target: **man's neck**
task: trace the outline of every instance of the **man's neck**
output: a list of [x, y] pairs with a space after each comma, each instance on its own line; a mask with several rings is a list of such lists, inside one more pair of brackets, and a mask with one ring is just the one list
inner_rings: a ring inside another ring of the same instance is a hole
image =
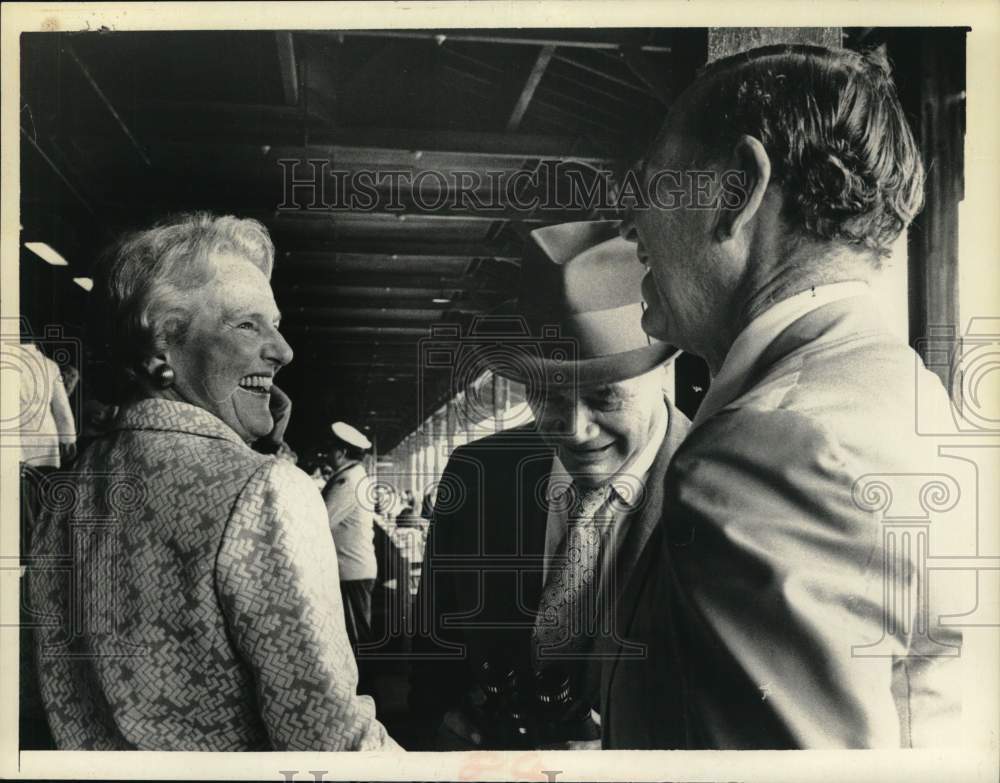
[[[855, 252], [836, 248], [800, 247], [778, 263], [767, 263], [759, 259], [750, 259], [747, 263], [748, 272], [744, 283], [716, 320], [719, 328], [704, 349], [704, 357], [713, 376], [717, 374], [735, 340], [750, 323], [775, 305], [796, 295], [819, 286], [852, 281], [869, 282], [874, 269], [865, 257]], [[739, 313], [734, 319], [731, 313]]]

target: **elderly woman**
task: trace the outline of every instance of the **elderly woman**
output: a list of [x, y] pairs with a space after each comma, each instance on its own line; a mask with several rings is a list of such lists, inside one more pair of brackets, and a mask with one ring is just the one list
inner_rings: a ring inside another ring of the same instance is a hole
[[32, 609], [56, 620], [38, 633], [36, 651], [42, 692], [54, 737], [60, 749], [235, 750], [365, 750], [397, 747], [376, 719], [373, 701], [356, 695], [357, 671], [344, 627], [335, 550], [329, 534], [324, 503], [314, 483], [294, 465], [253, 451], [249, 444], [269, 434], [274, 425], [269, 401], [275, 374], [292, 359], [292, 351], [278, 331], [279, 315], [269, 284], [274, 250], [264, 226], [252, 221], [200, 214], [183, 216], [126, 238], [99, 266], [94, 291], [110, 336], [111, 359], [127, 379], [119, 413], [108, 432], [82, 452], [70, 483], [51, 487], [32, 553], [60, 566], [31, 572]]

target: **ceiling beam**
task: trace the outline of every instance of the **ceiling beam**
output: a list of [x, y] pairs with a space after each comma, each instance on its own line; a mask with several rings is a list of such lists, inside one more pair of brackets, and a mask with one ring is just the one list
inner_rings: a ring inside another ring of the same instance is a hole
[[[280, 282], [275, 283], [280, 301], [296, 303], [303, 299], [315, 297], [321, 298], [323, 302], [363, 301], [373, 301], [378, 298], [392, 297], [386, 301], [412, 302], [424, 298], [428, 301], [435, 297], [442, 298], [453, 292], [458, 292], [462, 295], [473, 294], [484, 299], [511, 295], [513, 284], [510, 291], [495, 287], [488, 287], [474, 279], [446, 286], [428, 287], [397, 286], [393, 280], [384, 281], [384, 276], [378, 279], [379, 285], [344, 285], [340, 284], [326, 285], [312, 285], [308, 283], [286, 285]], [[377, 282], [374, 275], [372, 283]]]
[[298, 298], [319, 297], [325, 301], [339, 301], [353, 296], [356, 301], [367, 301], [392, 295], [399, 301], [411, 301], [423, 298], [429, 299], [441, 295], [441, 288], [401, 288], [383, 285], [376, 286], [336, 285], [313, 286], [307, 283], [288, 286], [279, 286], [280, 299], [294, 298], [297, 302]]
[[[620, 105], [624, 111], [635, 112], [634, 103], [630, 103], [630, 98], [621, 91], [610, 85], [600, 86], [596, 80], [584, 79], [567, 67], [560, 69], [549, 69], [548, 74], [549, 85], [560, 90], [570, 89], [579, 93], [599, 95], [603, 99], [614, 102]], [[646, 98], [646, 92], [643, 88], [639, 90]]]
[[348, 240], [327, 242], [302, 240], [283, 243], [282, 256], [292, 260], [310, 260], [321, 257], [328, 258], [335, 254], [420, 262], [430, 259], [451, 259], [468, 261], [477, 258], [486, 258], [514, 263], [520, 263], [521, 255], [508, 246], [479, 243], [462, 243], [387, 241], [366, 241]]
[[663, 70], [647, 59], [639, 47], [631, 45], [623, 45], [620, 50], [620, 56], [631, 71], [648, 89], [650, 93], [663, 105], [668, 106], [673, 102], [673, 86], [664, 76]]
[[[498, 31], [490, 31], [488, 35], [479, 30], [454, 29], [435, 31], [384, 30], [340, 30], [324, 33], [341, 39], [348, 37], [365, 37], [396, 38], [431, 41], [440, 45], [447, 41], [453, 42], [539, 46], [548, 45], [559, 47], [591, 49], [616, 49], [620, 45], [620, 41], [600, 37], [600, 33], [578, 30], [573, 30], [571, 35], [560, 36], [560, 30], [540, 30], [536, 32], [525, 29], [514, 30], [509, 33]], [[670, 46], [655, 44], [641, 44], [642, 51], [668, 53], [672, 50]]]
[[21, 125], [20, 130], [22, 136], [63, 183], [70, 192], [83, 206], [91, 215], [97, 214], [89, 202], [80, 192], [67, 177], [52, 158], [43, 150], [34, 137]]
[[479, 131], [437, 130], [432, 131], [367, 128], [353, 129], [336, 129], [313, 135], [314, 144], [306, 151], [299, 147], [273, 149], [275, 155], [287, 152], [289, 157], [310, 157], [312, 152], [323, 158], [323, 151], [328, 151], [327, 158], [334, 158], [338, 147], [362, 150], [371, 149], [389, 149], [403, 151], [419, 159], [418, 153], [453, 154], [464, 156], [484, 155], [494, 157], [535, 158], [553, 158], [572, 157], [576, 159], [609, 162], [613, 157], [605, 150], [588, 147], [581, 138], [532, 134], [516, 134]]
[[[335, 356], [331, 356], [321, 360], [310, 360], [308, 364], [324, 366], [338, 370], [344, 376], [355, 378], [360, 375], [368, 375], [391, 376], [399, 378], [417, 378], [418, 374], [415, 369], [415, 365], [411, 365], [407, 370], [396, 364], [376, 363], [346, 362]], [[342, 379], [338, 377], [337, 383], [341, 383]]]
[[412, 342], [413, 338], [430, 337], [430, 324], [385, 326], [379, 325], [332, 325], [314, 326], [305, 324], [299, 325], [289, 324], [288, 326], [282, 325], [282, 332], [286, 332], [315, 335], [351, 335], [387, 338], [391, 342]]
[[494, 63], [479, 58], [466, 51], [461, 51], [449, 46], [441, 44], [441, 51], [448, 55], [461, 60], [465, 63], [471, 64], [490, 73], [491, 76], [502, 78], [506, 72], [504, 68]]
[[341, 282], [342, 275], [333, 276], [328, 282], [316, 282], [312, 275], [300, 276], [284, 276], [273, 281], [276, 293], [283, 306], [297, 306], [312, 303], [333, 303], [337, 306], [350, 306], [349, 302], [370, 301], [396, 302], [405, 307], [407, 302], [430, 302], [435, 299], [448, 299], [450, 303], [437, 303], [437, 308], [460, 305], [471, 305], [475, 302], [495, 304], [498, 299], [513, 297], [518, 277], [512, 275], [509, 284], [505, 285], [499, 281], [470, 276], [433, 285], [415, 285], [407, 278], [397, 281], [396, 277], [382, 273], [349, 272], [351, 279]]
[[[272, 156], [302, 159], [316, 158], [336, 161], [337, 157], [349, 154], [365, 155], [374, 150], [396, 151], [400, 157], [415, 161], [424, 154], [508, 158], [571, 158], [593, 162], [612, 162], [616, 155], [613, 151], [575, 136], [451, 130], [424, 130], [381, 128], [319, 127], [310, 129], [310, 144], [308, 148], [289, 142], [301, 138], [301, 114], [298, 108], [287, 106], [236, 104], [210, 101], [174, 101], [152, 100], [142, 105], [143, 122], [148, 136], [165, 140], [194, 141], [220, 135], [233, 143], [250, 133], [256, 144], [271, 145]], [[261, 117], [284, 122], [286, 127], [273, 126], [261, 129], [259, 122]]]
[[[295, 282], [301, 278], [289, 275], [279, 264], [278, 273], [272, 283], [282, 292], [313, 291], [317, 292], [330, 290], [332, 286], [339, 287], [343, 286], [390, 287], [395, 290], [406, 289], [462, 290], [483, 293], [504, 293], [503, 289], [497, 288], [495, 283], [484, 282], [472, 277], [457, 278], [445, 276], [413, 275], [389, 276], [382, 272], [355, 272], [331, 274], [327, 279], [315, 279], [309, 282]], [[516, 279], [512, 279], [511, 286], [516, 285]]]
[[553, 59], [571, 66], [590, 74], [611, 82], [620, 86], [645, 95], [648, 92], [640, 85], [604, 71], [582, 62], [574, 58], [560, 53], [553, 56]]
[[[330, 201], [330, 208], [323, 208], [322, 195], [317, 195], [321, 202], [314, 207], [310, 206], [310, 196], [288, 196], [297, 200], [289, 202], [289, 209], [275, 209], [273, 215], [276, 219], [335, 220], [342, 218], [357, 222], [396, 221], [401, 222], [412, 221], [527, 221], [535, 223], [563, 223], [588, 219], [592, 209], [579, 208], [575, 209], [562, 208], [539, 210], [534, 203], [522, 208], [515, 208], [500, 199], [495, 208], [481, 210], [472, 205], [453, 204], [454, 194], [445, 193], [438, 197], [422, 196], [398, 192], [377, 194], [373, 210], [346, 206], [340, 209]], [[240, 205], [228, 202], [228, 209], [239, 209]], [[438, 207], [437, 201], [444, 202]]]
[[[290, 301], [288, 297], [281, 297], [285, 303], [282, 311], [285, 318], [306, 316], [311, 312], [318, 312], [323, 316], [343, 312], [352, 312], [360, 309], [377, 313], [387, 310], [397, 312], [434, 311], [439, 314], [446, 310], [475, 313], [486, 312], [489, 308], [489, 303], [476, 299], [465, 297], [439, 297], [440, 291], [425, 297], [400, 297], [387, 294], [365, 297], [340, 294], [332, 296], [321, 296], [318, 301], [299, 304], [303, 299], [297, 298]], [[297, 293], [311, 298], [314, 294], [307, 287]], [[447, 299], [447, 301], [434, 301], [434, 299]]]
[[71, 45], [65, 44], [63, 49], [76, 64], [84, 78], [113, 118], [147, 167], [153, 166], [146, 151], [133, 134], [104, 92], [93, 77], [84, 63], [80, 59]]
[[544, 45], [539, 51], [506, 125], [507, 132], [513, 132], [517, 131], [523, 118], [529, 107], [536, 90], [548, 66], [555, 51], [555, 45]]
[[403, 344], [397, 343], [375, 346], [366, 343], [354, 342], [335, 342], [327, 340], [319, 344], [300, 342], [294, 361], [297, 366], [304, 361], [318, 361], [341, 360], [351, 363], [371, 363], [401, 366], [415, 366], [421, 356], [417, 343]]
[[286, 323], [306, 319], [312, 324], [322, 324], [355, 323], [359, 321], [385, 321], [394, 323], [398, 321], [421, 322], [432, 322], [440, 319], [446, 308], [441, 305], [426, 308], [413, 306], [401, 308], [383, 305], [372, 307], [351, 307], [303, 306], [287, 308], [283, 311], [283, 317]]
[[299, 82], [293, 37], [290, 31], [277, 31], [275, 34], [282, 87], [286, 103], [290, 106], [297, 106], [299, 102]]

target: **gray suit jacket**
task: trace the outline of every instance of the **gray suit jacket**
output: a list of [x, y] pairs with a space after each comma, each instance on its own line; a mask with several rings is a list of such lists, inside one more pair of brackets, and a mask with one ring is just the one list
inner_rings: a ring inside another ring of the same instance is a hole
[[[646, 655], [605, 668], [602, 692], [605, 748], [773, 748], [918, 746], [944, 742], [955, 734], [958, 716], [960, 630], [941, 623], [942, 606], [960, 612], [961, 606], [941, 583], [927, 596], [919, 532], [884, 524], [885, 511], [864, 488], [866, 479], [881, 476], [884, 482], [942, 472], [935, 444], [915, 433], [916, 399], [945, 411], [949, 403], [937, 378], [855, 298], [823, 306], [792, 324], [766, 349], [737, 398], [693, 429], [671, 462], [662, 492], [665, 522], [636, 569], [637, 611], [623, 620], [625, 642], [643, 645]], [[938, 546], [956, 532], [937, 525], [930, 530]]]

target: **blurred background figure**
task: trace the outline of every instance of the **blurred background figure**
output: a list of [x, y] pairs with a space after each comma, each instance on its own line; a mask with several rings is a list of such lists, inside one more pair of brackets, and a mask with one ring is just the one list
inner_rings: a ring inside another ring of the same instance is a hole
[[[35, 342], [24, 342], [10, 346], [17, 355], [5, 358], [5, 365], [19, 370], [21, 464], [21, 525], [20, 550], [22, 558], [30, 551], [35, 522], [41, 506], [41, 489], [47, 476], [74, 458], [76, 445], [76, 428], [68, 396], [79, 378], [79, 372], [67, 365], [65, 372], [61, 372], [59, 365], [40, 350]], [[54, 746], [46, 719], [33, 658], [29, 619], [22, 606], [20, 658], [20, 735], [25, 749], [50, 749]]]
[[387, 517], [387, 508], [395, 494], [391, 487], [380, 485], [374, 487], [374, 511], [377, 523], [382, 525]]
[[377, 578], [373, 596], [373, 636], [381, 641], [379, 646], [380, 650], [404, 653], [409, 649], [409, 640], [401, 631], [405, 626], [411, 610], [411, 598], [409, 587], [411, 568], [404, 549], [407, 542], [401, 540], [398, 534], [397, 517], [403, 510], [401, 493], [390, 485], [380, 483], [374, 487], [374, 543], [377, 565]]
[[428, 521], [432, 519], [433, 511], [436, 498], [436, 491], [434, 487], [432, 487], [425, 492], [422, 503], [421, 516]]
[[313, 481], [321, 489], [324, 487], [326, 482], [323, 478], [320, 466], [315, 461], [311, 460], [301, 465], [302, 469], [306, 472]]
[[[62, 463], [72, 460], [75, 454], [76, 426], [59, 365], [41, 352], [35, 342], [25, 342], [18, 346], [20, 355], [15, 366], [20, 370], [19, 388], [21, 408], [20, 430], [21, 438], [21, 463], [38, 468], [59, 468]], [[74, 387], [79, 375], [75, 369], [67, 375]]]
[[322, 491], [333, 474], [333, 469], [329, 464], [325, 462], [326, 454], [320, 454], [303, 464], [303, 468]]
[[[378, 572], [374, 543], [374, 498], [368, 494], [374, 494], [362, 461], [365, 453], [372, 445], [366, 436], [350, 424], [338, 421], [331, 425], [332, 436], [328, 453], [333, 472], [322, 492], [327, 509], [329, 525], [337, 551], [340, 583], [348, 635], [357, 658], [358, 645], [371, 639], [372, 593]], [[368, 684], [362, 671], [363, 688], [367, 688]]]
[[407, 563], [406, 585], [400, 585], [400, 589], [409, 592], [405, 597], [408, 602], [417, 594], [420, 582], [420, 576], [429, 522], [412, 508], [405, 508], [397, 518], [394, 527], [390, 533], [390, 537]]
[[74, 392], [80, 380], [80, 371], [72, 365], [66, 364], [61, 367], [61, 379], [67, 394], [71, 396]]
[[288, 462], [293, 465], [296, 465], [298, 461], [298, 457], [296, 453], [286, 442], [282, 441], [279, 446], [274, 456], [278, 459]]
[[413, 510], [415, 508], [416, 502], [414, 494], [410, 489], [404, 489], [401, 496], [403, 509], [400, 510], [399, 514], [402, 514], [405, 509]]

